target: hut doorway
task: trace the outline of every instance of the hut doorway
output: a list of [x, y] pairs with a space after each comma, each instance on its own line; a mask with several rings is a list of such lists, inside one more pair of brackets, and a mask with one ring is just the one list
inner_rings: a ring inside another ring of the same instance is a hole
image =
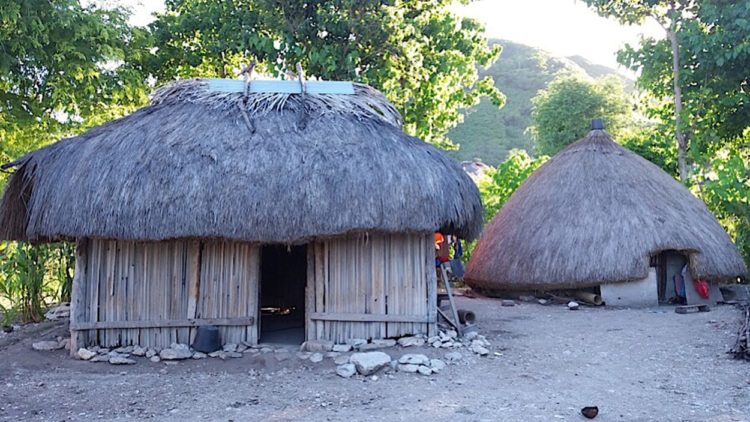
[[684, 296], [679, 296], [675, 288], [675, 277], [681, 274], [682, 269], [687, 263], [687, 257], [682, 253], [675, 250], [665, 250], [653, 256], [652, 261], [652, 266], [656, 267], [657, 272], [659, 303], [684, 304]]
[[270, 343], [299, 344], [305, 340], [305, 290], [307, 274], [307, 246], [266, 245], [262, 247], [261, 256], [260, 309], [260, 341]]

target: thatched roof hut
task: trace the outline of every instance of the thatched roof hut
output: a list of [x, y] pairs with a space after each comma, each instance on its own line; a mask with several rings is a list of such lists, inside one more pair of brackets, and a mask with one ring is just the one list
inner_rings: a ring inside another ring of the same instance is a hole
[[[437, 229], [466, 238], [478, 236], [482, 226], [480, 201], [476, 188], [458, 164], [433, 147], [400, 131], [400, 116], [380, 93], [365, 85], [355, 85], [356, 95], [324, 95], [251, 94], [246, 101], [241, 93], [212, 92], [204, 80], [186, 80], [162, 88], [154, 95], [152, 104], [132, 114], [31, 153], [12, 164], [18, 169], [10, 180], [0, 211], [0, 238], [35, 241], [61, 238], [100, 237], [134, 240], [160, 240], [187, 237], [218, 238], [248, 241], [295, 243], [323, 236], [334, 236], [352, 232], [429, 232]], [[244, 107], [254, 128], [251, 134], [239, 107]]]
[[258, 341], [261, 309], [291, 308], [304, 324], [306, 339], [326, 338], [341, 341], [349, 337], [387, 337], [435, 330], [435, 282], [432, 237], [436, 230], [466, 238], [476, 237], [482, 228], [482, 210], [477, 188], [459, 165], [435, 148], [400, 131], [401, 117], [380, 93], [365, 85], [353, 84], [351, 94], [228, 91], [216, 88], [216, 81], [195, 79], [177, 82], [156, 91], [151, 104], [130, 115], [30, 153], [8, 166], [17, 168], [10, 179], [0, 207], [0, 238], [32, 241], [77, 240], [78, 249], [71, 329], [79, 343], [108, 345], [141, 343], [163, 347], [176, 339], [187, 343], [194, 334], [194, 327], [208, 324], [221, 325], [226, 341]]
[[535, 171], [518, 189], [486, 228], [473, 253], [466, 274], [467, 282], [476, 287], [505, 290], [543, 290], [572, 289], [643, 279], [648, 276], [651, 259], [664, 251], [677, 251], [687, 256], [692, 277], [719, 280], [731, 278], [747, 273], [745, 265], [732, 241], [703, 203], [673, 178], [652, 163], [615, 143], [604, 130], [593, 130], [584, 138], [567, 147]]

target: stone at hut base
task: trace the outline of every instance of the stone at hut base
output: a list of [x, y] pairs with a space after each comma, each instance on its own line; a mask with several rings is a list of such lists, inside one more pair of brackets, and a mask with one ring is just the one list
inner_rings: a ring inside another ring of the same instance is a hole
[[161, 358], [157, 355], [155, 355], [150, 358], [149, 358], [151, 362], [157, 363], [161, 361]]
[[417, 371], [422, 375], [430, 375], [432, 374], [432, 370], [429, 367], [425, 366], [419, 366]]
[[147, 349], [137, 345], [133, 347], [131, 354], [134, 356], [136, 356], [141, 357], [146, 355], [147, 351]]
[[398, 344], [402, 347], [420, 347], [424, 345], [426, 341], [421, 337], [411, 336], [409, 337], [403, 337], [398, 340]]
[[428, 357], [422, 354], [405, 354], [399, 358], [398, 362], [401, 364], [427, 365], [431, 361]]
[[390, 363], [391, 359], [389, 355], [383, 352], [375, 351], [377, 352], [355, 353], [350, 357], [350, 362], [354, 364], [358, 372], [363, 375], [366, 376], [373, 374]]
[[332, 351], [334, 346], [334, 342], [327, 340], [309, 340], [304, 342], [301, 347], [301, 351], [313, 352], [317, 352], [321, 353], [325, 352]]
[[342, 355], [335, 358], [334, 359], [334, 363], [337, 365], [341, 365], [349, 363], [350, 359], [351, 358], [347, 355]]
[[77, 350], [77, 355], [80, 359], [85, 360], [89, 360], [98, 355], [97, 354], [97, 353], [84, 348], [79, 348], [78, 352]]
[[192, 354], [192, 359], [198, 360], [199, 359], [203, 359], [207, 358], [207, 354], [206, 354], [202, 352], [196, 352]]
[[134, 364], [137, 362], [135, 360], [122, 356], [124, 355], [119, 355], [117, 356], [113, 356], [109, 358], [109, 363], [115, 365], [129, 365]]
[[398, 366], [398, 370], [402, 372], [411, 373], [415, 373], [418, 371], [419, 365], [413, 364], [399, 364]]
[[314, 363], [318, 363], [322, 361], [323, 361], [324, 357], [323, 354], [319, 353], [314, 353], [310, 356], [309, 360]]
[[169, 348], [164, 349], [159, 353], [159, 357], [163, 360], [180, 360], [192, 358], [192, 354], [189, 349], [188, 345], [182, 344], [173, 343]]
[[296, 354], [299, 359], [305, 360], [310, 358], [312, 354], [311, 352], [299, 352]]
[[91, 362], [109, 362], [110, 358], [111, 357], [106, 354], [97, 354], [97, 355], [93, 357], [88, 361]]
[[511, 300], [502, 300], [501, 302], [501, 306], [506, 307], [512, 307], [516, 305], [515, 301]]
[[574, 301], [570, 301], [567, 305], [568, 309], [571, 310], [578, 310], [580, 305], [576, 302]]
[[335, 352], [343, 353], [348, 352], [352, 350], [352, 346], [348, 344], [335, 344], [333, 347], [332, 351]]
[[225, 344], [222, 349], [226, 352], [236, 352], [237, 350], [238, 345], [233, 343], [227, 343], [229, 344]]
[[340, 365], [336, 367], [336, 374], [344, 378], [349, 378], [353, 376], [356, 372], [356, 368], [354, 364], [348, 363]]

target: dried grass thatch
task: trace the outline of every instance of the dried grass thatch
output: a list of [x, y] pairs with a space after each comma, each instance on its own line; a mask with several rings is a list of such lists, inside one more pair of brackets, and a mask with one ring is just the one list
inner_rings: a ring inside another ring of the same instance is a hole
[[477, 189], [458, 164], [437, 149], [400, 131], [400, 116], [380, 93], [364, 85], [355, 85], [355, 95], [256, 94], [212, 92], [203, 80], [188, 80], [166, 86], [156, 93], [151, 104], [128, 116], [33, 152], [12, 164], [18, 168], [9, 181], [0, 209], [0, 238], [38, 241], [83, 237], [155, 240], [178, 238], [221, 238], [251, 241], [292, 243], [355, 232], [430, 232], [438, 229], [470, 239], [478, 235], [482, 225], [482, 209]]
[[748, 271], [734, 244], [703, 203], [669, 175], [653, 164], [613, 142], [604, 130], [594, 130], [585, 138], [569, 146], [534, 172], [511, 197], [485, 230], [472, 255], [466, 274], [467, 281], [472, 286], [505, 290], [578, 288], [645, 278], [647, 274], [651, 255], [666, 250], [680, 250], [688, 255], [693, 276], [717, 280], [744, 275]]

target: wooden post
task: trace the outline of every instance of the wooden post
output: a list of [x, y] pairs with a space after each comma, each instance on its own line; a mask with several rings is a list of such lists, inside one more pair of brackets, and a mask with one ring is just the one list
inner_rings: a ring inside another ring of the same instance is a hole
[[187, 276], [188, 286], [188, 304], [186, 317], [189, 319], [196, 319], [197, 305], [199, 295], [200, 265], [200, 242], [196, 240], [189, 241], [188, 250], [188, 272]]
[[455, 323], [455, 327], [457, 332], [459, 336], [462, 336], [462, 330], [454, 300], [450, 283], [445, 266], [445, 263], [441, 263], [440, 266], [441, 272], [450, 304], [452, 312], [453, 319]]
[[[75, 264], [75, 272], [71, 290], [71, 299], [70, 322], [72, 328], [75, 324], [87, 322], [83, 317], [86, 306], [85, 301], [86, 297], [86, 263], [88, 240], [85, 238], [81, 238], [76, 241]], [[86, 332], [75, 330], [71, 328], [70, 332], [71, 336], [70, 345], [70, 355], [74, 357], [77, 353], [78, 349], [86, 346]]]

